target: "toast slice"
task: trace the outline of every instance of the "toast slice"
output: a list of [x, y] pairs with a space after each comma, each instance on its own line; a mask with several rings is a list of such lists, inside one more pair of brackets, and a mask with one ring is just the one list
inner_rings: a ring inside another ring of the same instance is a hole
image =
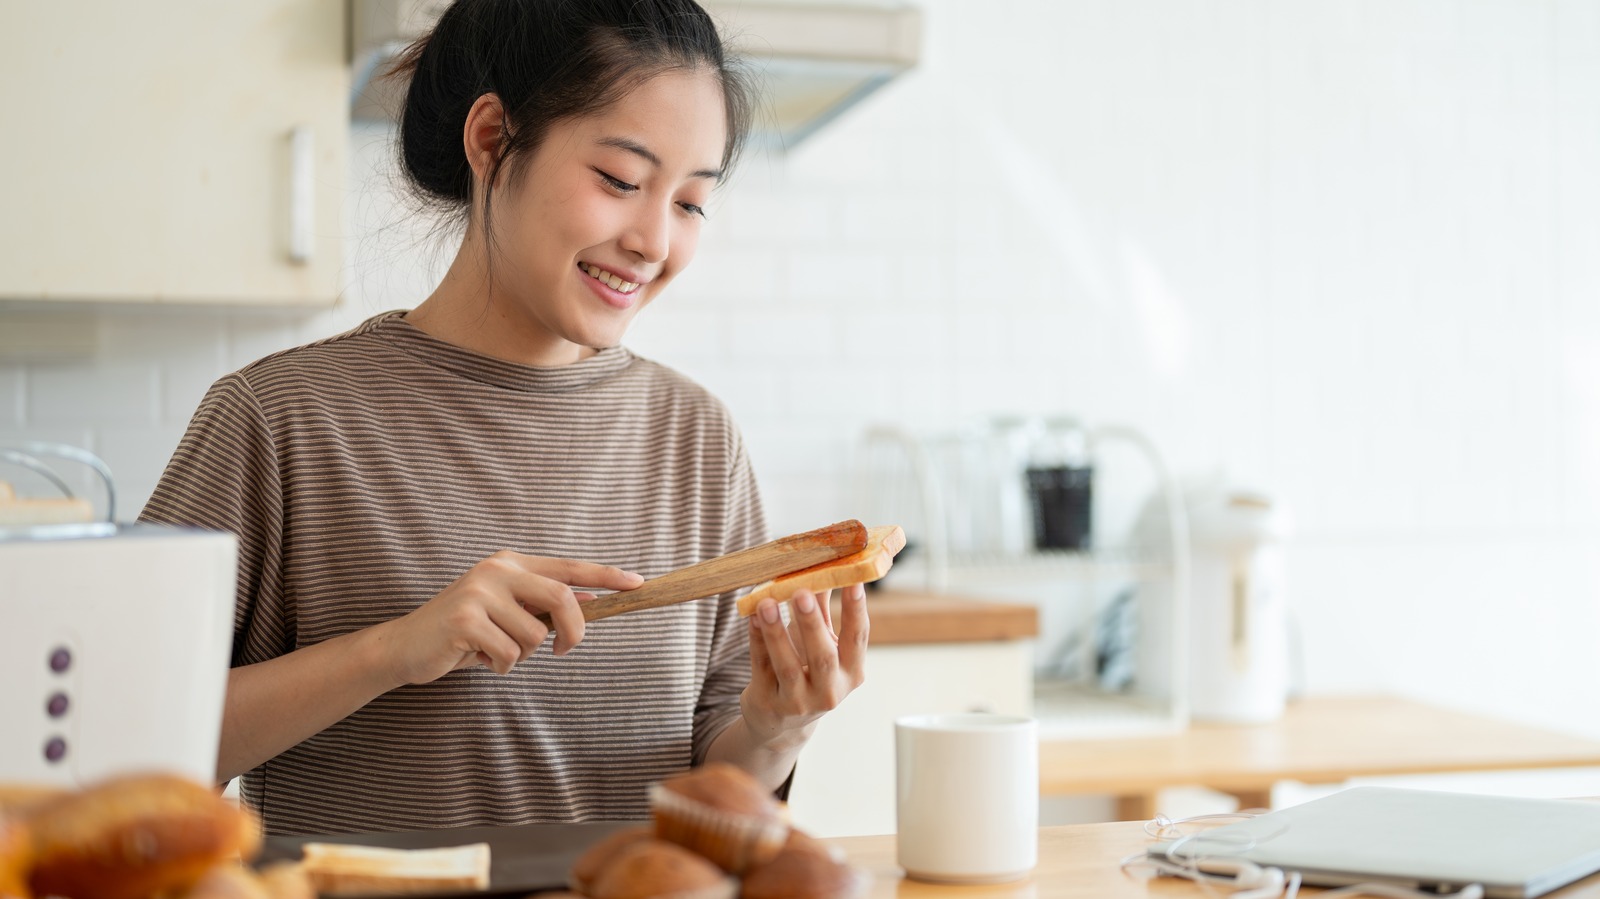
[[823, 591], [875, 581], [883, 577], [892, 566], [894, 557], [905, 547], [906, 539], [902, 527], [891, 525], [869, 528], [867, 547], [853, 554], [790, 574], [758, 586], [738, 600], [738, 612], [743, 617], [749, 617], [764, 598], [772, 598], [781, 602], [789, 600], [797, 590]]
[[420, 893], [454, 890], [486, 889], [489, 885], [490, 851], [487, 842], [453, 847], [407, 850], [343, 844], [308, 843], [303, 846], [303, 867], [319, 894], [325, 896]]

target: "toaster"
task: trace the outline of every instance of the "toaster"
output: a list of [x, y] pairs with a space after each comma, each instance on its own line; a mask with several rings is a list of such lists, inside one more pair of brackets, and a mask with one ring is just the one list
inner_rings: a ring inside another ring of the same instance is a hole
[[61, 520], [46, 515], [41, 525], [0, 517], [0, 782], [72, 787], [128, 771], [167, 771], [214, 783], [225, 690], [230, 663], [235, 589], [236, 541], [232, 534], [193, 529]]

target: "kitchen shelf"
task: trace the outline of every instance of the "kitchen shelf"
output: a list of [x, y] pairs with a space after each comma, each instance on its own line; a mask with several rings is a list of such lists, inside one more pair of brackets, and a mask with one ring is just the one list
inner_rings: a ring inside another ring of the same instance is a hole
[[1042, 550], [1018, 554], [950, 554], [946, 564], [952, 572], [967, 576], [1006, 575], [1021, 571], [1030, 574], [1088, 577], [1120, 572], [1137, 572], [1152, 575], [1170, 574], [1173, 564], [1147, 548], [1137, 547], [1119, 547], [1081, 551], [1071, 550]]
[[[1187, 670], [1189, 544], [1187, 515], [1182, 497], [1159, 452], [1148, 438], [1130, 427], [1083, 428], [1097, 480], [1102, 474], [1097, 457], [1102, 448], [1115, 443], [1133, 448], [1143, 460], [1153, 489], [1130, 539], [1082, 550], [974, 551], [973, 545], [1016, 547], [1017, 501], [1017, 484], [1005, 472], [1014, 459], [985, 461], [985, 453], [1006, 447], [993, 430], [971, 429], [956, 433], [918, 434], [892, 427], [871, 428], [864, 437], [862, 460], [886, 462], [888, 472], [863, 464], [862, 497], [868, 507], [905, 524], [917, 547], [890, 575], [895, 587], [1029, 601], [1040, 608], [1041, 619], [1060, 626], [1055, 634], [1041, 632], [1036, 703], [1042, 730], [1059, 736], [1164, 733], [1181, 729], [1188, 724], [1187, 682], [1176, 673]], [[1156, 653], [1167, 658], [1161, 683], [1137, 683], [1132, 693], [1108, 692], [1095, 684], [1096, 631], [1106, 602], [1131, 590], [1142, 616], [1158, 605], [1170, 624], [1162, 644], [1134, 642], [1132, 653]], [[888, 503], [895, 484], [910, 482], [910, 505]], [[1077, 608], [1064, 610], [1058, 603], [1064, 592]], [[995, 529], [1009, 529], [1007, 538], [996, 539]], [[1020, 465], [1011, 474], [1021, 480]]]

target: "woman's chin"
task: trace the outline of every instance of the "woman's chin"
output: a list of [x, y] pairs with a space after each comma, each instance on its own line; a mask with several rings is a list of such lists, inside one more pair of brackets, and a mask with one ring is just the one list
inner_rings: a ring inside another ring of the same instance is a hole
[[587, 327], [578, 329], [568, 336], [568, 340], [572, 343], [598, 351], [617, 346], [622, 343], [626, 329], [621, 327]]

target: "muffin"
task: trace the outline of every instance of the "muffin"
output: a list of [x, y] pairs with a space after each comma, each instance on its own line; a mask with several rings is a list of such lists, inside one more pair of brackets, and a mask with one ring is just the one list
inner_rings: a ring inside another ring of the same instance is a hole
[[584, 852], [575, 862], [569, 872], [568, 883], [575, 892], [582, 894], [591, 889], [597, 877], [606, 867], [608, 862], [624, 848], [640, 841], [654, 839], [653, 829], [647, 825], [620, 830], [609, 835]]
[[858, 899], [866, 895], [871, 880], [867, 874], [844, 863], [840, 857], [823, 844], [803, 835], [801, 840], [791, 839], [782, 852], [770, 861], [752, 869], [743, 876], [741, 899]]
[[714, 864], [680, 846], [653, 838], [631, 842], [615, 853], [596, 876], [587, 894], [592, 899], [734, 899], [739, 885]]
[[794, 852], [809, 853], [824, 856], [836, 861], [841, 861], [845, 858], [843, 852], [836, 847], [824, 843], [796, 828], [791, 828], [782, 850], [780, 854]]
[[260, 844], [259, 828], [252, 815], [221, 797], [210, 787], [168, 774], [123, 777], [53, 801], [33, 811], [27, 819], [35, 854], [29, 885], [35, 895], [93, 896], [97, 899], [139, 899], [159, 893], [187, 890], [220, 861], [252, 857]]
[[783, 848], [789, 829], [783, 817], [783, 807], [756, 779], [732, 764], [712, 763], [660, 783], [651, 788], [650, 798], [657, 836], [704, 856], [727, 871], [737, 874], [775, 857]]

